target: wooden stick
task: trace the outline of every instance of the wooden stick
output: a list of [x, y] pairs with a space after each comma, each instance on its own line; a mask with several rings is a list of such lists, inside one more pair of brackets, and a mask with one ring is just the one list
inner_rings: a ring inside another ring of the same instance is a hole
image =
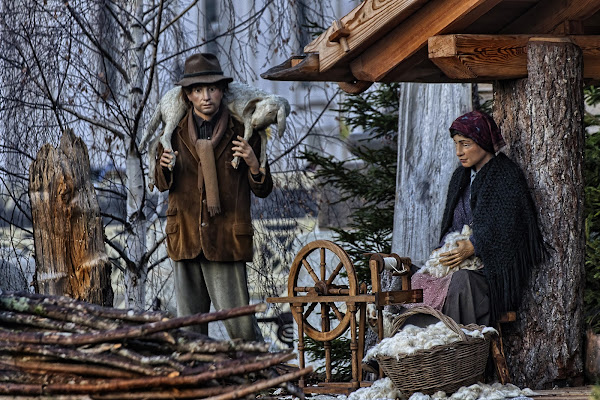
[[183, 399], [187, 398], [194, 399], [204, 398], [208, 396], [213, 396], [221, 394], [231, 390], [231, 387], [218, 386], [199, 389], [180, 389], [176, 388], [158, 391], [128, 392], [121, 392], [106, 394], [100, 394], [92, 396], [96, 400], [131, 400], [162, 399]]
[[[303, 390], [297, 386], [293, 384], [288, 381], [286, 381], [278, 385], [287, 391], [287, 393], [300, 400], [305, 400], [305, 396]], [[274, 368], [270, 368], [263, 371], [265, 376], [270, 379], [275, 379], [280, 375], [276, 372]]]
[[183, 385], [196, 385], [201, 382], [205, 382], [209, 380], [221, 378], [233, 375], [237, 375], [259, 370], [287, 361], [295, 357], [294, 353], [281, 353], [283, 354], [270, 355], [268, 358], [251, 363], [243, 364], [229, 368], [206, 371], [197, 375], [172, 377], [164, 376], [135, 378], [126, 380], [113, 380], [109, 382], [104, 382], [69, 384], [50, 384], [43, 387], [39, 385], [7, 384], [0, 385], [0, 394], [7, 394], [40, 395], [63, 394], [73, 394], [80, 393], [87, 394], [112, 392], [116, 392], [157, 387], [163, 386], [172, 387]]
[[51, 304], [69, 309], [81, 311], [105, 318], [114, 319], [120, 319], [125, 321], [138, 322], [155, 322], [169, 317], [169, 313], [162, 311], [142, 312], [138, 311], [112, 308], [113, 307], [105, 307], [85, 302], [64, 296], [57, 296], [47, 295], [25, 292], [5, 292], [0, 295], [0, 304], [25, 304], [29, 303], [36, 304]]
[[8, 311], [0, 311], [0, 321], [9, 323], [29, 326], [38, 328], [71, 332], [82, 333], [91, 330], [87, 327], [84, 327], [78, 324], [71, 322], [59, 321], [52, 319], [46, 318], [31, 314], [25, 314]]
[[120, 340], [145, 336], [157, 332], [193, 325], [211, 322], [261, 312], [266, 310], [266, 304], [260, 303], [212, 313], [198, 314], [170, 319], [163, 321], [149, 323], [141, 325], [122, 328], [100, 333], [87, 333], [81, 334], [57, 333], [50, 332], [44, 333], [26, 332], [20, 333], [0, 331], [0, 340], [18, 343], [73, 345], [91, 344], [95, 343]]
[[237, 399], [265, 389], [273, 387], [285, 382], [296, 380], [301, 376], [305, 375], [312, 372], [313, 368], [309, 366], [309, 367], [293, 372], [286, 374], [276, 378], [258, 382], [245, 387], [234, 389], [233, 391], [220, 395], [207, 398], [206, 400], [226, 400]]
[[113, 350], [113, 352], [125, 358], [127, 358], [137, 362], [142, 365], [169, 365], [175, 370], [182, 373], [189, 369], [188, 367], [180, 363], [176, 360], [167, 356], [155, 355], [149, 356], [145, 356], [127, 348], [121, 348]]
[[57, 361], [47, 362], [42, 359], [33, 358], [29, 360], [25, 360], [13, 357], [9, 359], [5, 358], [0, 359], [0, 369], [3, 366], [10, 366], [32, 373], [38, 374], [59, 373], [110, 378], [119, 378], [123, 379], [130, 378], [139, 377], [141, 374], [120, 370], [118, 369], [86, 364], [61, 363]]
[[260, 342], [244, 342], [239, 339], [233, 339], [235, 340], [221, 341], [200, 341], [177, 343], [177, 351], [193, 353], [219, 353], [238, 352], [238, 351], [254, 353], [258, 352], [263, 353], [268, 352], [269, 344]]
[[116, 329], [123, 326], [117, 321], [99, 317], [76, 310], [72, 310], [59, 306], [51, 304], [37, 304], [34, 302], [19, 302], [11, 300], [4, 304], [6, 298], [0, 298], [0, 302], [10, 311], [32, 314], [61, 321], [68, 321], [80, 325], [102, 330]]
[[160, 370], [154, 367], [148, 367], [131, 363], [128, 360], [118, 356], [107, 354], [96, 354], [86, 353], [73, 349], [39, 345], [31, 344], [22, 344], [7, 342], [0, 344], [0, 353], [5, 352], [16, 354], [31, 354], [49, 356], [59, 359], [68, 360], [73, 360], [85, 363], [92, 363], [116, 367], [123, 370], [136, 372], [145, 375], [152, 376], [161, 374]]

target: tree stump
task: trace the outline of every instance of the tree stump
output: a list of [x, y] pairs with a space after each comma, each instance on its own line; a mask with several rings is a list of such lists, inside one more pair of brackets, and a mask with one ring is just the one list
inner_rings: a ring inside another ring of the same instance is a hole
[[513, 383], [538, 389], [567, 384], [580, 384], [583, 371], [583, 316], [584, 254], [583, 187], [582, 168], [584, 147], [582, 57], [581, 50], [572, 43], [562, 42], [532, 41], [528, 47], [528, 78], [495, 83], [494, 115], [508, 144], [507, 154], [520, 165], [524, 171], [538, 209], [544, 239], [552, 246], [550, 261], [534, 269], [515, 323], [503, 327], [506, 355]]
[[111, 266], [105, 251], [102, 224], [99, 205], [91, 179], [90, 168], [87, 148], [81, 139], [75, 136], [71, 130], [66, 130], [62, 137], [58, 149], [49, 144], [43, 145], [30, 167], [29, 190], [33, 223], [36, 269], [34, 284], [37, 293], [55, 295], [64, 295], [96, 304], [112, 306], [113, 294], [110, 280]]

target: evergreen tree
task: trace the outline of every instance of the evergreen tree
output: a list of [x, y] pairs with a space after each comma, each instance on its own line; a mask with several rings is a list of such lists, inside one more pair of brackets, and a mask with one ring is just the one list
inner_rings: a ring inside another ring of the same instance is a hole
[[335, 241], [349, 253], [355, 267], [360, 282], [368, 282], [370, 278], [364, 253], [375, 252], [390, 253], [392, 237], [397, 160], [398, 94], [398, 84], [378, 84], [374, 89], [359, 95], [350, 95], [338, 105], [341, 114], [342, 132], [358, 130], [368, 134], [368, 138], [349, 144], [354, 157], [344, 160], [340, 160], [310, 151], [305, 151], [301, 157], [316, 168], [315, 176], [321, 187], [333, 188], [340, 194], [337, 203], [352, 201], [356, 206], [351, 211], [348, 227], [332, 227]]
[[[586, 135], [584, 165], [585, 196], [584, 204], [586, 246], [585, 262], [586, 274], [586, 282], [584, 294], [584, 303], [587, 322], [595, 333], [600, 333], [600, 131], [592, 129], [586, 129]], [[584, 90], [586, 102], [589, 106], [597, 105], [600, 101], [600, 89], [591, 85]], [[600, 127], [600, 116], [586, 112], [584, 120], [586, 127]]]
[[[349, 95], [340, 103], [337, 111], [341, 112], [342, 133], [356, 130], [366, 133], [367, 138], [350, 144], [353, 157], [344, 161], [310, 151], [305, 151], [301, 157], [317, 169], [315, 174], [321, 188], [334, 188], [339, 194], [338, 203], [349, 202], [358, 205], [351, 210], [348, 227], [332, 227], [335, 242], [347, 251], [353, 263], [359, 282], [371, 283], [367, 260], [363, 253], [376, 252], [391, 253], [391, 239], [393, 228], [397, 159], [398, 113], [399, 107], [398, 84], [377, 84], [372, 90], [359, 95]], [[349, 338], [340, 337], [332, 342], [332, 374], [334, 380], [349, 380], [351, 376], [350, 360], [348, 356]], [[309, 359], [315, 360], [325, 358], [322, 343], [306, 338], [305, 350]], [[316, 372], [322, 372], [323, 366]]]

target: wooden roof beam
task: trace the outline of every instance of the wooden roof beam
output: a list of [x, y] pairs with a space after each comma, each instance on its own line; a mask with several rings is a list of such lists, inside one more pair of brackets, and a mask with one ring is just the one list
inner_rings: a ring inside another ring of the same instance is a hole
[[456, 34], [431, 37], [429, 41], [429, 59], [435, 63], [449, 78], [464, 81], [475, 81], [513, 79], [527, 77], [527, 45], [530, 40], [537, 38], [546, 40], [571, 41], [576, 44], [582, 49], [584, 60], [584, 79], [600, 80], [600, 36], [581, 36], [577, 35], [563, 36], [537, 35], [476, 35]]
[[505, 34], [531, 34], [560, 33], [561, 25], [566, 21], [577, 21], [586, 19], [600, 10], [600, 2], [597, 0], [544, 0], [539, 2], [526, 13], [521, 16], [503, 29], [498, 33]]
[[439, 0], [429, 2], [417, 11], [411, 17], [368, 48], [359, 56], [350, 63], [352, 73], [358, 80], [374, 82], [383, 81], [385, 76], [402, 62], [426, 46], [429, 37], [453, 31], [459, 31], [468, 26], [498, 4], [502, 0]]
[[281, 64], [273, 67], [261, 74], [262, 78], [271, 80], [288, 81], [319, 81], [342, 82], [353, 82], [357, 79], [351, 74], [349, 67], [346, 65], [337, 66], [322, 74], [319, 70], [319, 54], [309, 54], [305, 56], [293, 56]]
[[[327, 71], [340, 62], [346, 60], [360, 52], [369, 46], [403, 21], [429, 0], [365, 0], [358, 6], [340, 20], [335, 22], [322, 34], [304, 48], [304, 53], [319, 53], [320, 72]], [[339, 35], [344, 35], [344, 41], [337, 40]]]

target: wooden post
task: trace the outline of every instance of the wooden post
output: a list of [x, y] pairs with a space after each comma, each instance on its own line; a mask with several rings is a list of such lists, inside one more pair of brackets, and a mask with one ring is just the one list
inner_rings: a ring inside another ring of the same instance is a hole
[[584, 274], [583, 189], [582, 169], [584, 141], [583, 118], [583, 77], [582, 51], [573, 43], [541, 40], [528, 43], [528, 79], [495, 82], [494, 115], [508, 144], [507, 154], [521, 166], [524, 171], [538, 209], [544, 238], [553, 248], [550, 261], [535, 269], [521, 307], [517, 313], [517, 321], [504, 327], [504, 343], [511, 377], [514, 384], [538, 389], [567, 384], [576, 385], [581, 383], [583, 369], [582, 314]]
[[[416, 263], [427, 260], [431, 252], [439, 243], [440, 228], [446, 197], [448, 183], [455, 168], [459, 166], [448, 128], [456, 118], [472, 109], [472, 84], [436, 84], [402, 83], [400, 90], [400, 101], [398, 145], [398, 162], [392, 252], [404, 257], [409, 257]], [[398, 278], [394, 278], [395, 284], [388, 285], [389, 274], [384, 273], [383, 290], [400, 290], [401, 284]]]
[[59, 148], [55, 148], [49, 144], [42, 146], [30, 168], [30, 183], [29, 192], [33, 221], [36, 269], [34, 283], [36, 292], [54, 295], [64, 295], [100, 305], [112, 306], [113, 296], [110, 279], [111, 266], [104, 248], [103, 230], [99, 206], [90, 176], [90, 168], [87, 148], [81, 139], [76, 137], [70, 129], [62, 135]]

